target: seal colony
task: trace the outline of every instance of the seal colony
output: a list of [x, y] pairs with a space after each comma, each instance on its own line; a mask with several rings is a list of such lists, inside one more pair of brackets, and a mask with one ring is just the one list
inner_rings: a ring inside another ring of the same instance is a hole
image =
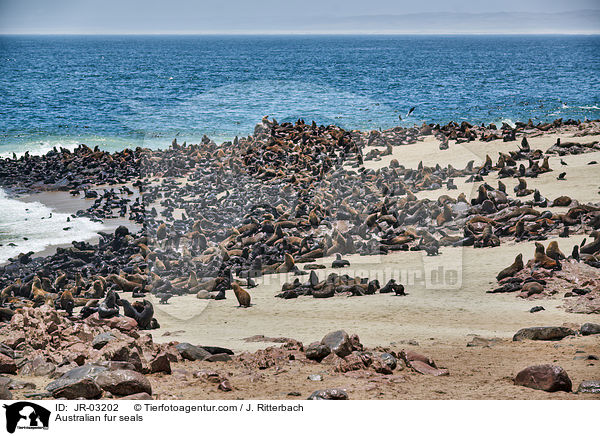
[[[46, 257], [35, 257], [35, 253], [22, 253], [0, 268], [0, 299], [4, 323], [25, 311], [56, 309], [70, 321], [131, 319], [139, 330], [159, 328], [160, 319], [148, 296], [152, 294], [163, 305], [184, 294], [219, 301], [236, 297], [242, 317], [256, 306], [252, 296], [256, 278], [284, 273], [289, 280], [275, 296], [288, 300], [300, 297], [324, 298], [386, 294], [410, 298], [410, 285], [390, 279], [380, 283], [374, 276], [342, 274], [352, 264], [344, 257], [382, 255], [405, 252], [421, 252], [425, 256], [438, 256], [447, 247], [489, 248], [529, 241], [538, 243], [532, 261], [524, 261], [524, 253], [498, 275], [499, 287], [492, 292], [518, 292], [523, 299], [549, 296], [561, 279], [574, 282], [581, 273], [591, 277], [585, 292], [574, 286], [565, 300], [566, 311], [598, 313], [598, 283], [593, 281], [600, 266], [600, 202], [581, 202], [567, 195], [547, 199], [536, 187], [536, 179], [558, 170], [550, 166], [550, 157], [591, 153], [600, 150], [598, 142], [575, 138], [600, 134], [600, 123], [563, 120], [542, 124], [524, 123], [478, 126], [466, 122], [362, 132], [298, 121], [281, 123], [266, 117], [255, 127], [255, 134], [218, 145], [205, 136], [199, 144], [173, 142], [167, 150], [134, 149], [111, 153], [81, 145], [73, 151], [58, 148], [43, 156], [24, 156], [0, 161], [0, 185], [13, 192], [62, 191], [87, 199], [89, 206], [73, 215], [107, 222], [116, 217], [126, 218], [142, 227], [135, 234], [123, 225], [110, 232], [101, 232], [98, 243], [76, 241]], [[514, 143], [514, 149], [459, 168], [446, 164], [406, 166], [402, 160], [402, 145], [418, 144], [429, 137], [437, 138], [442, 150], [473, 141]], [[531, 148], [530, 139], [551, 132], [566, 136], [544, 150]], [[574, 246], [542, 241], [584, 234], [590, 242]], [[336, 255], [331, 265], [341, 272], [319, 277], [320, 259]], [[457, 192], [457, 183], [474, 183], [473, 193]], [[433, 200], [426, 193], [445, 190]], [[510, 179], [515, 180], [515, 189], [506, 189]], [[588, 303], [569, 303], [581, 297]]]

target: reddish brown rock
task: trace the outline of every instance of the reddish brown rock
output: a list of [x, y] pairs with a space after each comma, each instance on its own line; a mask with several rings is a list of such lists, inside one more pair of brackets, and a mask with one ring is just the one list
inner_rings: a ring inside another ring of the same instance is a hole
[[16, 374], [17, 368], [14, 359], [11, 358], [5, 355], [0, 353], [0, 373], [5, 374]]
[[170, 361], [168, 357], [165, 353], [160, 353], [150, 361], [149, 365], [149, 369], [150, 373], [156, 373], [163, 372], [161, 373], [171, 374], [171, 368]]
[[341, 357], [345, 357], [352, 353], [353, 349], [352, 343], [350, 338], [346, 332], [342, 330], [332, 332], [328, 333], [321, 341], [321, 344], [327, 345], [333, 353]]
[[150, 395], [152, 394], [152, 389], [149, 380], [144, 376], [137, 372], [129, 370], [113, 370], [100, 373], [96, 378], [96, 383], [103, 389], [115, 395], [124, 396], [144, 392]]
[[431, 366], [424, 362], [417, 360], [409, 362], [409, 366], [417, 372], [421, 374], [431, 375], [436, 376], [448, 376], [450, 372], [446, 369], [439, 369]]
[[565, 370], [559, 366], [546, 364], [544, 365], [537, 365], [528, 367], [518, 373], [514, 380], [514, 384], [518, 385], [549, 392], [564, 391], [571, 392], [572, 388], [572, 383]]

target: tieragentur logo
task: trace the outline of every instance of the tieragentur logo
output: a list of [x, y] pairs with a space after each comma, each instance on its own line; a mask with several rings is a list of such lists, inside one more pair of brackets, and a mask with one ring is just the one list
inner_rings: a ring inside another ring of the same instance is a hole
[[4, 405], [6, 417], [6, 428], [9, 433], [14, 433], [16, 429], [25, 429], [29, 430], [40, 429], [48, 429], [51, 412], [45, 408], [34, 403], [24, 401], [20, 402], [17, 402], [10, 405]]

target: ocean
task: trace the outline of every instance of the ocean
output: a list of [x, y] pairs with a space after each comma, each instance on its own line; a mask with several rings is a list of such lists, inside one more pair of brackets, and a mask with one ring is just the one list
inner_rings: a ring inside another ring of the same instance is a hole
[[[252, 133], [254, 126], [265, 114], [284, 122], [302, 118], [322, 124], [336, 124], [348, 129], [372, 129], [436, 122], [459, 121], [509, 123], [519, 120], [547, 121], [557, 118], [600, 119], [600, 36], [0, 36], [0, 158], [25, 153], [42, 154], [57, 146], [72, 148], [81, 143], [109, 150], [140, 146], [167, 147], [176, 136], [179, 142], [195, 142], [205, 133], [217, 142]], [[0, 214], [0, 262], [19, 251], [36, 250], [59, 239], [51, 226], [25, 241], [14, 219], [26, 216], [25, 203], [11, 203], [11, 215]], [[80, 230], [63, 237], [64, 242], [89, 237], [99, 224], [81, 221]], [[11, 201], [4, 193], [0, 197], [0, 210]], [[7, 249], [7, 243], [18, 241], [18, 248]]]

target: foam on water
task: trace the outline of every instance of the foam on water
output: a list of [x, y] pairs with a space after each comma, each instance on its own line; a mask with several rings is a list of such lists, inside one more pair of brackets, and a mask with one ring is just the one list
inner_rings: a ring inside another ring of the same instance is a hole
[[55, 212], [50, 208], [38, 202], [27, 203], [10, 197], [0, 189], [0, 245], [0, 264], [5, 262], [10, 258], [29, 251], [38, 252], [52, 245], [68, 244], [74, 241], [88, 240], [97, 236], [97, 232], [105, 228], [103, 224], [92, 221], [86, 218], [72, 218], [67, 223], [68, 214]]

